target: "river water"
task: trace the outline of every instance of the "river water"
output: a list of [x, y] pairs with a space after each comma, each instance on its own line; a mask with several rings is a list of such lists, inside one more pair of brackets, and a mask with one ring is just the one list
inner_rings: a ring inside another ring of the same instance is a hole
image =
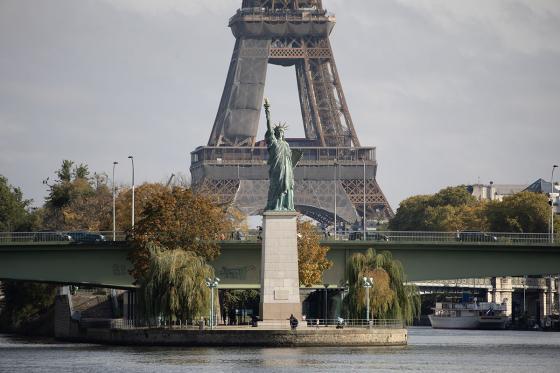
[[505, 331], [467, 331], [433, 330], [429, 328], [410, 328], [409, 333], [409, 343], [407, 347], [385, 348], [149, 348], [102, 346], [98, 345], [62, 343], [50, 340], [31, 339], [0, 335], [0, 372], [78, 372], [82, 373], [97, 372], [208, 372], [344, 372], [352, 371], [375, 372], [399, 371], [416, 372], [485, 372], [551, 372], [560, 373], [560, 333]]

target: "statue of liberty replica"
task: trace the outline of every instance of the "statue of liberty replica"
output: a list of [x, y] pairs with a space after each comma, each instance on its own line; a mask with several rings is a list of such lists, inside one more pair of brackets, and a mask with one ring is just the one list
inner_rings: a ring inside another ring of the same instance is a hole
[[288, 127], [284, 124], [278, 124], [273, 129], [270, 114], [270, 102], [266, 97], [264, 105], [266, 115], [267, 125], [267, 131], [265, 135], [269, 156], [268, 160], [269, 170], [269, 187], [267, 203], [265, 211], [295, 211], [294, 204], [294, 174], [293, 170], [301, 157], [302, 153], [298, 151], [292, 151], [288, 143], [285, 139], [285, 132]]
[[300, 151], [292, 151], [284, 136], [286, 128], [282, 123], [272, 127], [270, 115], [270, 103], [266, 98], [264, 105], [267, 123], [267, 131], [265, 137], [268, 148], [269, 186], [267, 205], [263, 214], [263, 232], [261, 256], [261, 294], [260, 313], [261, 321], [258, 325], [267, 326], [273, 326], [279, 323], [287, 323], [287, 319], [302, 318], [299, 288], [298, 258], [297, 243], [297, 213], [294, 207], [294, 168], [302, 156]]

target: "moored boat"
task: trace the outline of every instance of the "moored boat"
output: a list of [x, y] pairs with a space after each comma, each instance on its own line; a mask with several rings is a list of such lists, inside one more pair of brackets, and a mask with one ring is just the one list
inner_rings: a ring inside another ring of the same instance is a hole
[[429, 319], [433, 328], [440, 329], [504, 329], [508, 318], [506, 314], [507, 309], [505, 304], [499, 304], [491, 302], [483, 302], [477, 303], [475, 298], [474, 302], [464, 303], [442, 302], [437, 302], [432, 315], [429, 315]]

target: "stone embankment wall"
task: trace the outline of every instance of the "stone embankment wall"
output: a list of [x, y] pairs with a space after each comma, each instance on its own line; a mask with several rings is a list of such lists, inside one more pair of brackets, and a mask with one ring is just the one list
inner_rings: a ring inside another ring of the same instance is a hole
[[97, 329], [89, 328], [80, 331], [74, 335], [67, 335], [61, 339], [80, 342], [121, 345], [170, 346], [266, 346], [273, 347], [296, 346], [402, 346], [407, 344], [407, 329], [361, 329], [357, 328], [335, 329], [306, 329], [293, 331], [289, 330], [270, 330], [255, 328], [228, 330], [182, 330], [160, 329]]
[[119, 329], [85, 327], [86, 323], [81, 323], [72, 316], [73, 309], [68, 295], [58, 295], [55, 302], [55, 337], [62, 340], [77, 342], [119, 345], [168, 346], [265, 346], [274, 347], [297, 346], [402, 346], [407, 344], [407, 330], [390, 328], [347, 328], [343, 329], [327, 328], [303, 328], [293, 331], [289, 329], [273, 330], [262, 328], [246, 328], [206, 330], [193, 329], [143, 328]]

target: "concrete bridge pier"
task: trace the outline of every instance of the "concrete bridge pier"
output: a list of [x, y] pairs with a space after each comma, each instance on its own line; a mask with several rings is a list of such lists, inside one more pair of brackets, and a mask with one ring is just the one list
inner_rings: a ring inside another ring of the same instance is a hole
[[490, 298], [492, 302], [499, 303], [506, 303], [507, 307], [506, 313], [510, 318], [512, 314], [512, 304], [513, 296], [512, 277], [492, 277], [491, 280], [492, 287], [491, 294]]

